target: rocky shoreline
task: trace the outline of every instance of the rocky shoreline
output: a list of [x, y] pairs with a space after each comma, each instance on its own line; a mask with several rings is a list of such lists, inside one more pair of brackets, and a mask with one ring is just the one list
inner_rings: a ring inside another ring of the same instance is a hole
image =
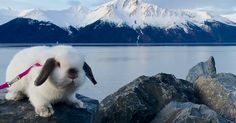
[[132, 82], [126, 85], [113, 94], [110, 95], [101, 101], [96, 123], [232, 123], [236, 122], [236, 76], [229, 73], [216, 73], [215, 61], [213, 57], [211, 57], [205, 62], [200, 62], [189, 70], [186, 80], [178, 79], [173, 75], [162, 73], [150, 77], [146, 76], [142, 76], [136, 79]]
[[154, 76], [141, 76], [121, 88], [116, 92], [103, 99], [100, 104], [96, 100], [85, 97], [81, 95], [77, 95], [77, 98], [82, 100], [86, 105], [86, 109], [76, 109], [71, 106], [68, 106], [64, 104], [59, 104], [55, 105], [55, 114], [49, 118], [42, 118], [35, 115], [34, 110], [27, 100], [24, 100], [16, 102], [8, 102], [2, 99], [0, 102], [0, 122], [42, 122], [65, 123], [69, 122], [92, 123], [232, 123], [236, 122], [236, 76], [230, 73], [216, 73], [215, 61], [213, 57], [211, 57], [205, 62], [201, 62], [189, 70], [186, 80], [176, 78], [174, 75], [163, 73], [158, 74]]

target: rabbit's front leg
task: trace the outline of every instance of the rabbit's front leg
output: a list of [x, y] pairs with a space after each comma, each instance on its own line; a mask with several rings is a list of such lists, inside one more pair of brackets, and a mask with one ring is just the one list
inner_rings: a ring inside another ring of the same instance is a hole
[[67, 97], [66, 103], [74, 106], [77, 108], [84, 108], [84, 103], [80, 100], [76, 98], [75, 94], [71, 94], [71, 95]]
[[42, 117], [48, 117], [54, 114], [54, 109], [53, 111], [52, 105], [43, 99], [42, 98], [30, 97], [29, 99], [32, 105], [34, 106], [36, 114], [40, 115]]
[[51, 104], [46, 105], [37, 107], [35, 107], [35, 112], [42, 117], [48, 117], [54, 114], [54, 111]]

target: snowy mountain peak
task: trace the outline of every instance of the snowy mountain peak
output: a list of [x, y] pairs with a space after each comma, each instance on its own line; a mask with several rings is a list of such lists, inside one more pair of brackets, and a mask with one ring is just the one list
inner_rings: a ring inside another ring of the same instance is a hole
[[19, 15], [19, 17], [35, 19], [36, 20], [49, 21], [53, 23], [62, 27], [67, 27], [71, 25], [74, 26], [80, 26], [81, 24], [81, 20], [87, 15], [90, 10], [82, 6], [76, 5], [78, 6], [73, 6], [67, 9], [63, 10], [46, 10], [34, 9], [22, 11]]
[[212, 16], [205, 12], [201, 12], [197, 11], [198, 12], [187, 10], [173, 10], [161, 8], [154, 4], [152, 4], [148, 3], [143, 0], [114, 0], [100, 6], [99, 8], [88, 15], [86, 19], [85, 18], [86, 22], [91, 23], [95, 22], [97, 20], [102, 20], [115, 23], [118, 25], [121, 25], [126, 24], [132, 27], [137, 28], [142, 28], [146, 26], [154, 26], [164, 28], [171, 28], [176, 26], [177, 25], [184, 25], [188, 22], [190, 22], [194, 23], [198, 25], [202, 25], [204, 21], [209, 20], [207, 19], [212, 19]]
[[92, 13], [92, 15], [96, 15], [97, 19], [95, 17], [93, 21], [90, 21], [92, 16], [88, 16], [88, 18], [86, 21], [90, 23], [95, 22], [94, 20], [101, 20], [115, 23], [119, 26], [120, 24], [120, 26], [124, 24], [128, 25], [134, 28], [142, 28], [147, 26], [151, 26], [163, 28], [185, 27], [187, 23], [192, 23], [200, 27], [202, 27], [203, 26], [205, 21], [218, 21], [229, 24], [232, 23], [227, 19], [220, 16], [214, 15], [207, 12], [202, 11], [190, 10], [185, 10], [167, 9], [159, 7], [158, 5], [149, 3], [144, 0], [113, 0], [109, 2], [102, 5], [96, 10]]
[[21, 17], [25, 18], [29, 18], [42, 21], [50, 21], [46, 14], [42, 11], [44, 10], [36, 9], [28, 9], [30, 10], [25, 10], [21, 12], [20, 12], [18, 16]]
[[113, 3], [123, 8], [128, 8], [137, 7], [140, 3], [144, 2], [141, 0], [116, 0], [112, 1], [115, 2]]
[[136, 9], [142, 9], [144, 8], [155, 7], [153, 6], [157, 7], [157, 6], [153, 4], [149, 4], [147, 3], [143, 0], [113, 0], [112, 2], [108, 3], [108, 7], [109, 5], [115, 7], [112, 9], [119, 9], [120, 11], [124, 10], [123, 11], [130, 13], [128, 14], [134, 13], [139, 10]]
[[133, 27], [144, 26], [143, 20], [144, 20], [146, 16], [150, 16], [154, 15], [153, 12], [154, 11], [159, 7], [156, 5], [146, 3], [144, 0], [113, 0], [109, 2], [102, 5], [97, 9], [89, 14], [86, 19], [85, 19], [87, 23], [92, 23], [98, 20], [102, 20], [115, 23], [119, 25], [117, 26], [121, 25], [126, 24]]
[[236, 23], [236, 13], [231, 14], [223, 15], [223, 17], [225, 17], [229, 19], [235, 23]]

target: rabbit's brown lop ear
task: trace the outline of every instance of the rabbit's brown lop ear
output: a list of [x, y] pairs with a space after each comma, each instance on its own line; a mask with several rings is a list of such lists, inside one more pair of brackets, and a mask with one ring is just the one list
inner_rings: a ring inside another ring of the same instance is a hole
[[40, 86], [41, 85], [46, 81], [48, 77], [52, 72], [56, 65], [56, 60], [54, 58], [51, 58], [47, 59], [40, 73], [36, 79], [34, 83], [36, 86]]
[[84, 65], [83, 68], [87, 77], [91, 80], [94, 85], [98, 84], [97, 83], [97, 82], [94, 77], [92, 71], [92, 70], [89, 65], [85, 62], [84, 61]]

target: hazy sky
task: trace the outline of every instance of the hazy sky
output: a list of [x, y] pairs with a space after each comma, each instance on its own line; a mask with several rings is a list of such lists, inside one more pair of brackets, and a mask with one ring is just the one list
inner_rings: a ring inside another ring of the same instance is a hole
[[[194, 9], [205, 10], [222, 14], [236, 12], [236, 0], [145, 0], [152, 3], [155, 3], [162, 7], [167, 8], [183, 8]], [[35, 8], [44, 9], [64, 9], [69, 7], [72, 5], [81, 4], [90, 8], [93, 8], [101, 4], [105, 2], [103, 1], [110, 1], [108, 0], [0, 0], [0, 8], [11, 8], [20, 10], [23, 9]]]

